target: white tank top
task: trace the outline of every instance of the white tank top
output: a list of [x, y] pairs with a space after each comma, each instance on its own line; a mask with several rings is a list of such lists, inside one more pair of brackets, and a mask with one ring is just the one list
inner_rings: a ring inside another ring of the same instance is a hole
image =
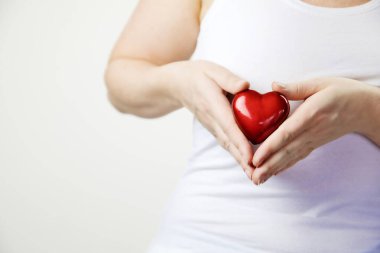
[[[148, 253], [260, 253], [264, 252], [283, 253], [342, 253], [371, 253], [380, 252], [380, 148], [359, 134], [348, 134], [315, 150], [305, 159], [260, 186], [256, 186], [249, 181], [241, 168], [229, 153], [219, 146], [214, 137], [194, 118], [193, 125], [193, 147], [187, 166], [165, 209], [161, 225], [149, 248]], [[221, 65], [251, 82], [251, 88], [263, 92], [269, 92], [273, 80], [288, 82], [323, 76], [337, 76], [357, 79], [380, 87], [380, 0], [374, 0], [358, 6], [345, 8], [334, 8], [318, 7], [296, 0], [215, 0], [202, 23], [197, 45], [191, 60], [207, 60]], [[292, 113], [301, 102], [291, 102]]]

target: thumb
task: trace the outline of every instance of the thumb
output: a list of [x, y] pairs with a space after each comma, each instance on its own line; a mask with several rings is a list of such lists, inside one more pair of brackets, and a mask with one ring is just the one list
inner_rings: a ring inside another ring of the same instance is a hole
[[213, 71], [212, 71], [207, 72], [208, 76], [216, 82], [219, 87], [225, 91], [229, 92], [227, 93], [235, 94], [241, 91], [248, 89], [250, 85], [248, 81], [245, 80], [223, 67], [219, 66], [218, 66], [213, 69]]
[[325, 87], [324, 83], [319, 80], [306, 80], [308, 81], [303, 81], [299, 82], [289, 83], [273, 82], [272, 85], [272, 89], [279, 92], [287, 97], [288, 99], [293, 100], [305, 100], [305, 99], [321, 90]]

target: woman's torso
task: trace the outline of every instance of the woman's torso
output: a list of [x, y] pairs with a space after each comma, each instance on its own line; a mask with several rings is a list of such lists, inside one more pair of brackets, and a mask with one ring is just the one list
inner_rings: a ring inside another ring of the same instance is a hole
[[[258, 187], [251, 183], [231, 155], [220, 146], [212, 135], [194, 118], [193, 125], [193, 147], [187, 166], [166, 208], [160, 229], [150, 248], [149, 253], [214, 252], [296, 252], [380, 252], [380, 149], [367, 139], [357, 134], [346, 135], [313, 151], [307, 158]], [[273, 80], [288, 82], [323, 76], [339, 76], [361, 80], [370, 84], [380, 86], [380, 0], [374, 0], [359, 6], [337, 9], [312, 6], [296, 0], [215, 0], [202, 23], [197, 45], [191, 60], [207, 60], [221, 65], [251, 82], [251, 88], [263, 92], [269, 92]], [[291, 102], [291, 112], [302, 103]]]

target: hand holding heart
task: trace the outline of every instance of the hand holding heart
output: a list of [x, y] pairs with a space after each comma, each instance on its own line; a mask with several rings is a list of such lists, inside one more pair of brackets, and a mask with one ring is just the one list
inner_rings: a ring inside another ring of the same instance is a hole
[[[372, 121], [367, 109], [374, 106], [368, 106], [369, 94], [374, 93], [373, 87], [358, 81], [344, 78], [322, 78], [287, 84], [274, 83], [272, 87], [275, 92], [268, 96], [262, 96], [262, 101], [266, 100], [273, 105], [269, 111], [264, 113], [264, 120], [267, 115], [268, 122], [257, 122], [256, 131], [243, 133], [238, 126], [231, 106], [226, 96], [227, 92], [239, 96], [239, 92], [249, 89], [249, 83], [223, 67], [207, 61], [180, 61], [165, 65], [165, 71], [169, 71], [172, 78], [174, 77], [173, 87], [169, 89], [173, 96], [180, 103], [194, 113], [195, 117], [213, 134], [221, 146], [230, 152], [244, 170], [248, 177], [256, 184], [263, 183], [270, 177], [290, 167], [308, 155], [315, 149], [350, 132], [367, 133], [375, 131], [364, 128]], [[282, 99], [279, 94], [283, 94], [289, 100], [306, 100], [295, 111], [292, 115], [285, 120], [288, 114], [287, 101]], [[254, 143], [262, 143], [253, 156], [253, 149], [246, 136]], [[376, 104], [380, 95], [377, 93]], [[240, 117], [245, 117], [243, 112]], [[252, 92], [253, 96], [257, 96]]]
[[355, 80], [343, 78], [321, 78], [295, 83], [287, 84], [273, 83], [272, 89], [283, 94], [290, 100], [305, 100], [285, 122], [265, 140], [256, 151], [253, 158], [253, 163], [256, 167], [252, 176], [252, 180], [257, 184], [263, 183], [270, 177], [288, 168], [307, 156], [315, 149], [348, 133], [355, 132], [362, 133], [365, 122], [369, 122], [366, 104], [372, 87]]
[[169, 91], [173, 92], [172, 97], [178, 100], [178, 102], [191, 111], [199, 121], [204, 126], [214, 135], [220, 145], [232, 154], [232, 155], [244, 170], [248, 178], [251, 178], [254, 169], [252, 165], [253, 150], [252, 146], [236, 124], [230, 103], [226, 96], [226, 93], [236, 94], [240, 91], [248, 89], [249, 83], [223, 67], [211, 62], [198, 60], [200, 61], [185, 61], [175, 62], [164, 66], [164, 71], [168, 71], [171, 77], [175, 79]]
[[236, 94], [232, 101], [232, 106], [235, 118], [240, 128], [251, 143], [258, 144], [262, 142], [271, 134], [275, 131], [288, 116], [290, 108], [288, 100], [280, 93], [273, 91], [262, 95], [254, 90], [246, 90]]

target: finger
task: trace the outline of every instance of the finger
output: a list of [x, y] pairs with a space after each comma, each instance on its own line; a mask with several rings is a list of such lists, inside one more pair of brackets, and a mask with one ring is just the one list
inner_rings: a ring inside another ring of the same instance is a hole
[[300, 151], [298, 156], [291, 160], [287, 162], [284, 166], [280, 166], [273, 174], [273, 175], [277, 175], [287, 169], [292, 167], [300, 161], [307, 157], [314, 149], [310, 149], [306, 150]]
[[209, 71], [205, 73], [208, 77], [214, 81], [219, 87], [228, 92], [232, 94], [236, 94], [238, 92], [248, 89], [250, 85], [249, 82], [238, 76], [227, 69], [221, 66], [214, 64], [213, 64], [209, 70]]
[[239, 151], [227, 137], [223, 131], [214, 120], [211, 116], [206, 113], [202, 114], [197, 117], [198, 119], [202, 124], [215, 138], [220, 146], [224, 148], [226, 150], [231, 153], [231, 154], [239, 164], [242, 162], [241, 155]]
[[212, 116], [222, 129], [225, 134], [230, 141], [235, 145], [241, 154], [243, 162], [246, 164], [252, 165], [253, 151], [252, 147], [247, 139], [239, 128], [234, 118], [232, 109], [226, 98], [222, 96], [215, 97], [215, 103], [211, 105], [210, 111], [212, 112]]
[[297, 108], [295, 112], [280, 125], [257, 149], [253, 158], [253, 165], [256, 167], [260, 166], [270, 155], [276, 152], [294, 139], [312, 125], [312, 119], [314, 112], [310, 110], [308, 105], [305, 101], [301, 106]]
[[[254, 169], [252, 167], [245, 163], [241, 160], [237, 160], [245, 173], [250, 181], [251, 179], [252, 181], [252, 177]], [[235, 145], [231, 144], [233, 145], [230, 145], [230, 152], [237, 155], [241, 158], [239, 150], [237, 149]]]
[[220, 126], [216, 124], [214, 127], [217, 134], [217, 139], [220, 145], [225, 149], [230, 152], [243, 169], [250, 181], [253, 173], [253, 168], [247, 163], [243, 160], [240, 152], [236, 146], [230, 141]]
[[[239, 143], [229, 137], [219, 124], [217, 123], [215, 127], [223, 140], [222, 144], [226, 149], [231, 150], [233, 151], [236, 157], [240, 157], [237, 160], [250, 179], [254, 169], [251, 162], [252, 158], [252, 148], [248, 142], [248, 145], [244, 148], [240, 147], [245, 144], [243, 143]], [[243, 138], [245, 138], [244, 135]]]
[[273, 175], [278, 173], [290, 167], [297, 162], [303, 159], [308, 155], [314, 150], [314, 142], [313, 138], [307, 130], [293, 141], [271, 156], [268, 160], [255, 170], [253, 177], [256, 180], [263, 183], [264, 182]]
[[[221, 92], [221, 88], [215, 84], [212, 80], [210, 80], [211, 84], [206, 86], [207, 87], [206, 94], [213, 94], [214, 99], [213, 103], [209, 103], [208, 99], [203, 99], [204, 101], [198, 107], [194, 109], [194, 114], [198, 120], [202, 123], [203, 126], [207, 128], [210, 133], [215, 136], [221, 146], [225, 149], [229, 151], [232, 145], [234, 146], [231, 153], [243, 168], [252, 174], [251, 172], [253, 168], [249, 166], [252, 162], [252, 158], [253, 154], [251, 151], [251, 147], [248, 142], [248, 146], [246, 148], [242, 148], [243, 143], [240, 143], [233, 138], [225, 134], [224, 128], [220, 127], [222, 120], [217, 120], [215, 116], [215, 111], [222, 112], [224, 108], [219, 108], [220, 103], [225, 106], [227, 99]], [[229, 113], [232, 114], [232, 111], [229, 112], [231, 106], [227, 106], [227, 114], [225, 111], [221, 117], [228, 116]]]
[[273, 175], [273, 176], [277, 176], [278, 175], [282, 172], [289, 168], [290, 168], [295, 165], [298, 161], [296, 160], [292, 160], [294, 161], [290, 161], [285, 165], [287, 166], [282, 166], [284, 167], [276, 171]]
[[278, 162], [282, 165], [285, 164], [285, 166], [277, 166], [281, 169], [277, 169], [273, 174], [276, 175], [288, 168], [290, 168], [301, 160], [305, 158], [318, 147], [319, 147], [340, 137], [342, 135], [334, 135], [334, 136], [319, 134], [314, 134], [320, 132], [314, 128], [313, 129], [309, 129], [304, 132], [295, 140], [288, 145], [283, 149], [288, 149], [288, 153], [295, 154], [291, 160], [286, 163]]
[[329, 84], [325, 79], [321, 78], [315, 78], [317, 79], [312, 79], [308, 80], [284, 84], [286, 83], [274, 82], [272, 84], [272, 89], [281, 93], [291, 100], [304, 100], [310, 96], [325, 88], [325, 87], [329, 85]]
[[289, 156], [284, 156], [276, 153], [267, 160], [265, 162], [263, 165], [255, 169], [253, 175], [252, 174], [252, 179], [257, 185], [266, 182], [270, 177], [274, 175], [275, 171], [277, 171], [283, 168], [283, 164], [279, 163], [279, 161], [283, 162], [286, 164], [290, 162], [291, 157]]

